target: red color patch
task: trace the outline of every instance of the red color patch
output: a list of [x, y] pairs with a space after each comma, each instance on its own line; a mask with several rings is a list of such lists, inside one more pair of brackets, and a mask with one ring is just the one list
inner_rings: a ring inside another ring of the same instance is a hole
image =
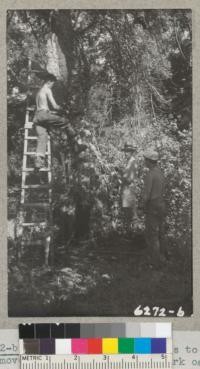
[[102, 339], [100, 338], [90, 338], [92, 339], [88, 339], [88, 353], [91, 354], [102, 354]]

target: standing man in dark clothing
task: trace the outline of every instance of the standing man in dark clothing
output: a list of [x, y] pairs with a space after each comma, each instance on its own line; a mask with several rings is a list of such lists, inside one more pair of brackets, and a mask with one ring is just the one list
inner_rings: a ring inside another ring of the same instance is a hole
[[136, 155], [137, 147], [135, 143], [129, 144], [126, 143], [123, 150], [125, 153], [127, 161], [127, 164], [124, 170], [123, 175], [122, 199], [122, 206], [124, 217], [124, 218], [126, 225], [126, 231], [130, 230], [132, 224], [137, 218], [136, 194], [136, 188], [137, 170], [137, 166], [135, 157]]
[[161, 252], [164, 251], [164, 228], [165, 208], [164, 195], [165, 185], [165, 181], [164, 176], [161, 170], [157, 165], [158, 157], [158, 153], [152, 150], [149, 150], [144, 153], [145, 164], [149, 170], [145, 178], [144, 183], [144, 193], [143, 197], [145, 214], [145, 237], [147, 245], [151, 254], [152, 263], [158, 267], [161, 260]]

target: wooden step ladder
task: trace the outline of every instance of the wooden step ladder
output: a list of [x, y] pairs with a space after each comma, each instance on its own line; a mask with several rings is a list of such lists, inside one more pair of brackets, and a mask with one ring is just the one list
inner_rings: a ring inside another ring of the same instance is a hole
[[[45, 166], [36, 171], [34, 161], [36, 157], [36, 151], [34, 151], [29, 147], [31, 143], [35, 150], [38, 139], [34, 131], [33, 123], [30, 120], [30, 114], [35, 110], [27, 107], [24, 130], [24, 145], [23, 156], [22, 173], [21, 192], [20, 209], [21, 247], [20, 256], [26, 247], [30, 246], [44, 245], [44, 255], [45, 253], [44, 261], [47, 266], [49, 262], [50, 247], [52, 236], [52, 182], [51, 159], [51, 148], [50, 135], [48, 139], [45, 160], [47, 159], [47, 166]], [[41, 184], [41, 176], [45, 171], [47, 177], [45, 182]], [[36, 178], [39, 183], [31, 183]], [[32, 166], [28, 166], [31, 159], [33, 163]], [[34, 197], [39, 197], [39, 200], [35, 201]], [[40, 198], [44, 196], [44, 191], [47, 198]]]

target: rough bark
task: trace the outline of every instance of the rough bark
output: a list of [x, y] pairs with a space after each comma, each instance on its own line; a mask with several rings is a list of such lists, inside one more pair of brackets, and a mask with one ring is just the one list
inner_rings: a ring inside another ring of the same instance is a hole
[[62, 55], [64, 55], [66, 62], [67, 71], [68, 75], [67, 76], [67, 80], [68, 86], [70, 86], [72, 70], [74, 61], [73, 55], [74, 47], [74, 32], [72, 26], [70, 10], [65, 10], [67, 11], [61, 10], [63, 11], [55, 11], [52, 16], [52, 32], [56, 33], [57, 38], [58, 46], [57, 44], [60, 63], [63, 67], [63, 62]]

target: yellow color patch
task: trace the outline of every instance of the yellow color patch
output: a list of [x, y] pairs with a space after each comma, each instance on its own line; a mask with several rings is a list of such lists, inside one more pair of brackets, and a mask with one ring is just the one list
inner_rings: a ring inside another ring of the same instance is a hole
[[103, 338], [102, 347], [103, 354], [118, 354], [118, 338]]

